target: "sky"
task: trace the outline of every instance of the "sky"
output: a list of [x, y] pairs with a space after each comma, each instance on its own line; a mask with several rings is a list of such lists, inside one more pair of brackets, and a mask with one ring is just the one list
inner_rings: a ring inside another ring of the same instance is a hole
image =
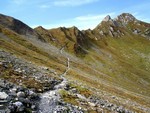
[[136, 17], [137, 19], [150, 23], [150, 0], [0, 0], [0, 13], [3, 14], [16, 18], [22, 21], [31, 27], [34, 28], [38, 26], [42, 26], [47, 29], [55, 28], [60, 27], [70, 27], [75, 26], [79, 28], [80, 30], [91, 29], [95, 28], [102, 20], [105, 16], [109, 15], [113, 18], [115, 18], [116, 17], [122, 13], [130, 13]]

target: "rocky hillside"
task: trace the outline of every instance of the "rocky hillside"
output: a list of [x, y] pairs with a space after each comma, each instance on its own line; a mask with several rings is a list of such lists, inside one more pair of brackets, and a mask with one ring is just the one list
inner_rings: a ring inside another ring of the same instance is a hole
[[116, 37], [120, 37], [124, 35], [130, 34], [133, 35], [131, 34], [143, 35], [141, 36], [149, 38], [149, 32], [150, 32], [149, 30], [150, 26], [149, 24], [136, 19], [133, 15], [126, 13], [124, 13], [118, 16], [116, 17], [118, 18], [112, 19], [111, 18], [109, 15], [105, 17], [102, 21], [94, 30], [95, 32], [100, 33], [98, 34], [102, 36], [100, 37], [107, 36]]
[[43, 28], [40, 26], [36, 28], [35, 27], [36, 32], [38, 32], [48, 43], [52, 43], [53, 44], [57, 47], [61, 49], [65, 49], [69, 52], [73, 53], [77, 55], [82, 54], [82, 55], [86, 54], [86, 48], [87, 50], [90, 46], [90, 42], [89, 40], [86, 36], [86, 35], [81, 32], [83, 31], [81, 31], [76, 27], [67, 28], [63, 27], [58, 28], [54, 29], [47, 30]]
[[150, 112], [150, 73], [150, 24], [141, 21], [137, 19], [132, 15], [127, 13], [124, 13], [113, 19], [108, 15], [92, 30], [89, 29], [81, 31], [76, 27], [67, 28], [63, 27], [52, 29], [46, 29], [41, 26], [34, 29], [31, 28], [22, 22], [12, 17], [0, 14], [0, 112], [23, 112], [28, 113], [32, 112], [47, 113], [59, 112], [80, 113], [88, 112], [89, 113], [114, 112], [124, 113], [141, 112], [146, 113]]

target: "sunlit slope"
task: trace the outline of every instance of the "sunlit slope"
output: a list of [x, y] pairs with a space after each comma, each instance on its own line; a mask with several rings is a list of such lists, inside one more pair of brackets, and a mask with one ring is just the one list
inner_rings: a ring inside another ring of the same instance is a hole
[[[142, 105], [149, 107], [150, 103], [150, 51], [150, 42], [149, 38], [150, 30], [150, 24], [139, 21], [135, 19], [132, 15], [126, 14], [121, 14], [118, 18], [114, 20], [107, 16], [94, 30], [90, 30], [80, 31], [76, 27], [68, 28], [59, 28], [47, 30], [41, 27], [36, 28], [30, 32], [28, 26], [24, 27], [28, 30], [27, 34], [23, 32], [22, 34], [14, 30], [3, 24], [0, 25], [0, 49], [7, 51], [19, 57], [35, 64], [38, 66], [45, 66], [56, 71], [58, 74], [54, 76], [57, 77], [65, 71], [66, 63], [67, 58], [70, 58], [70, 68], [66, 76], [68, 80], [84, 85], [88, 88], [93, 90], [93, 95], [101, 96], [96, 92], [106, 92], [103, 94], [107, 94], [115, 95], [124, 99], [129, 99], [134, 102], [134, 101]], [[125, 105], [133, 109], [130, 103]], [[9, 23], [10, 22], [6, 22], [5, 24]]]

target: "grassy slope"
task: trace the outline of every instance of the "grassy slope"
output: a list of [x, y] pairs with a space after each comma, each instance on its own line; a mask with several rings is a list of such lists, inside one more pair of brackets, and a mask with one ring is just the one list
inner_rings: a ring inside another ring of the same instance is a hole
[[[128, 35], [128, 36], [120, 38], [115, 38], [109, 37], [102, 39], [98, 41], [93, 41], [93, 46], [88, 50], [88, 54], [85, 57], [78, 61], [72, 59], [70, 63], [71, 67], [70, 71], [68, 73], [67, 77], [71, 80], [75, 80], [82, 81], [88, 87], [93, 87], [99, 90], [103, 90], [113, 94], [114, 95], [118, 95], [123, 98], [129, 98], [139, 103], [144, 105], [149, 106], [150, 86], [150, 79], [149, 75], [150, 71], [150, 41], [140, 37], [133, 35], [132, 36]], [[65, 67], [64, 61], [62, 61], [65, 57], [61, 59], [56, 56], [50, 55], [44, 49], [34, 45], [30, 42], [6, 29], [1, 31], [10, 38], [8, 39], [4, 38], [0, 38], [0, 49], [4, 49], [8, 51], [12, 52], [20, 57], [24, 58], [39, 65], [44, 65], [57, 70], [59, 72], [64, 71]], [[65, 41], [61, 43], [66, 43]]]
[[150, 91], [150, 75], [149, 77], [150, 69], [150, 41], [142, 37], [139, 37], [135, 35], [130, 36], [130, 34], [128, 37], [116, 38], [109, 37], [96, 42], [95, 46], [89, 50], [88, 54], [84, 59], [84, 61], [89, 65], [81, 64], [80, 65], [76, 64], [76, 67], [78, 67], [73, 69], [75, 70], [71, 70], [69, 75], [67, 76], [71, 79], [70, 75], [71, 76], [73, 76], [75, 80], [76, 79], [84, 83], [88, 86], [96, 88], [101, 90], [102, 89], [112, 94], [117, 95], [123, 98], [130, 98], [130, 99], [139, 103], [143, 105], [149, 106], [150, 94], [149, 89]]
[[64, 63], [58, 59], [57, 58], [57, 57], [49, 55], [48, 53], [44, 51], [40, 48], [34, 45], [28, 40], [27, 40], [21, 36], [7, 29], [3, 29], [2, 32], [3, 33], [8, 37], [6, 37], [0, 38], [0, 44], [1, 44], [0, 48], [6, 50], [10, 52], [13, 52], [13, 54], [18, 55], [20, 57], [28, 60], [39, 65], [45, 66], [44, 65], [56, 70], [60, 71], [64, 70], [65, 66], [64, 68]]

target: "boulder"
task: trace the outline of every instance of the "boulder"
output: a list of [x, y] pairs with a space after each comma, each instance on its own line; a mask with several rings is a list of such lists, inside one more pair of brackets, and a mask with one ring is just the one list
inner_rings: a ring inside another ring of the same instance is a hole
[[21, 102], [18, 101], [12, 104], [15, 106], [16, 110], [14, 111], [19, 112], [25, 111], [24, 110], [25, 108]]
[[0, 99], [3, 100], [7, 99], [8, 95], [4, 92], [0, 92]]
[[39, 97], [38, 94], [34, 93], [36, 92], [30, 91], [29, 90], [29, 95], [31, 99], [37, 99]]
[[11, 90], [10, 88], [10, 92], [16, 92], [18, 90], [16, 88], [12, 88]]
[[95, 103], [88, 102], [89, 105], [93, 107], [97, 106], [96, 105]]
[[17, 97], [19, 98], [20, 97], [25, 97], [25, 93], [21, 91], [17, 93]]
[[72, 91], [72, 93], [77, 93], [78, 92], [76, 88], [74, 88], [70, 91]]

